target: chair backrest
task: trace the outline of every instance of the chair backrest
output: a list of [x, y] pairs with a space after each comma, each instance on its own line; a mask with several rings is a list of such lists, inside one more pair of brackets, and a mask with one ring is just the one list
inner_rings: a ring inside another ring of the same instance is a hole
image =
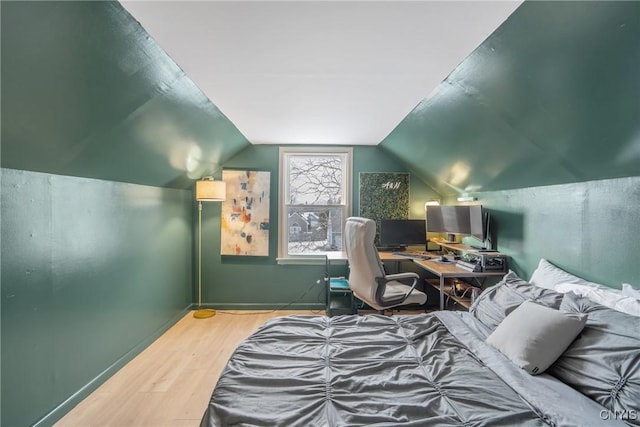
[[357, 297], [373, 307], [377, 307], [376, 296], [376, 292], [378, 285], [376, 278], [381, 278], [385, 277], [385, 272], [376, 247], [374, 243], [376, 232], [376, 225], [374, 221], [368, 218], [356, 217], [350, 217], [346, 220], [343, 243], [347, 256], [350, 270], [349, 275], [349, 286]]

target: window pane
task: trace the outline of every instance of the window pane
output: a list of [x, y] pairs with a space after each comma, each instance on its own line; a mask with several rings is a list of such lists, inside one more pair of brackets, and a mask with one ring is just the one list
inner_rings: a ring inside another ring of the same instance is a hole
[[344, 220], [350, 215], [351, 159], [353, 149], [344, 147], [280, 147], [280, 186], [282, 196], [280, 202], [279, 223], [278, 255], [285, 264], [289, 255], [302, 259], [306, 255], [317, 256], [329, 251], [342, 251], [342, 228]]
[[327, 205], [343, 203], [343, 161], [341, 155], [290, 155], [288, 159], [289, 180], [287, 204], [316, 204]]
[[288, 225], [288, 254], [309, 254], [327, 251], [337, 251], [342, 250], [342, 228], [344, 213], [344, 207], [323, 207], [298, 206], [294, 207], [288, 207], [287, 211]]

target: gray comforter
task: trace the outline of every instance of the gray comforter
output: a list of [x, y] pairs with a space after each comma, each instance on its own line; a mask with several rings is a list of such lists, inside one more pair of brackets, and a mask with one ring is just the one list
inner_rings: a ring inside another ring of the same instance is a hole
[[484, 342], [489, 330], [466, 312], [440, 312], [431, 314], [412, 316], [345, 316], [330, 318], [322, 316], [294, 316], [275, 319], [266, 323], [238, 347], [221, 376], [202, 420], [201, 426], [255, 425], [260, 426], [353, 426], [360, 425], [467, 426], [560, 425], [593, 426], [613, 422], [603, 420], [603, 407], [548, 375], [530, 376]]

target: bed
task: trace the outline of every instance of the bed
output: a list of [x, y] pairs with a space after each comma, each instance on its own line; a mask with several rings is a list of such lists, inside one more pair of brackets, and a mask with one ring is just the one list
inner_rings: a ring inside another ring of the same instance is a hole
[[[502, 281], [482, 294], [468, 312], [445, 311], [419, 315], [380, 316], [292, 316], [274, 319], [263, 325], [237, 348], [220, 376], [200, 426], [355, 426], [360, 425], [463, 426], [544, 426], [640, 425], [640, 317], [617, 311], [571, 292], [566, 294], [528, 283], [510, 271]], [[556, 315], [561, 318], [571, 318], [571, 325], [546, 323]], [[514, 342], [524, 341], [528, 349], [513, 352]], [[552, 310], [551, 315], [532, 315], [530, 310]], [[531, 349], [532, 336], [544, 345]], [[566, 328], [571, 329], [568, 338], [559, 336]], [[500, 332], [510, 338], [500, 342]], [[545, 324], [541, 333], [534, 330], [541, 324]]]

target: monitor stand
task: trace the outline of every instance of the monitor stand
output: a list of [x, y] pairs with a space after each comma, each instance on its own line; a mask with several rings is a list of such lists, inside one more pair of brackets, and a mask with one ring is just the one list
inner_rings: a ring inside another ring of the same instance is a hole
[[452, 243], [456, 243], [456, 235], [454, 234], [447, 234], [447, 242]]

